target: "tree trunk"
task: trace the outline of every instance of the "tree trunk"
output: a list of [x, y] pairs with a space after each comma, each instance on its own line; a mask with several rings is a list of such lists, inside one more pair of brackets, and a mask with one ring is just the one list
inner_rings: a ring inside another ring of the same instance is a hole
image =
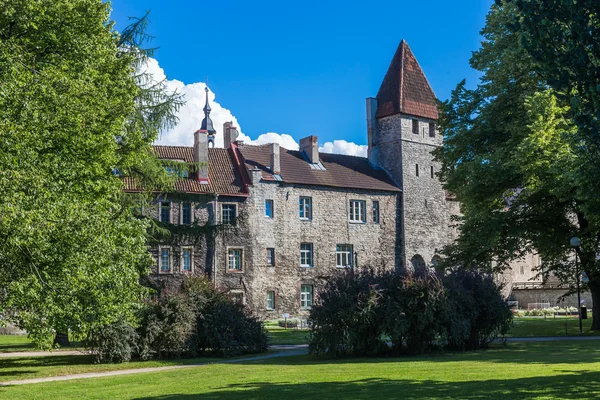
[[600, 331], [600, 285], [592, 285], [590, 281], [589, 287], [592, 297], [592, 326], [591, 331]]
[[71, 346], [69, 339], [68, 333], [59, 333], [57, 332], [55, 336], [54, 343], [55, 345], [59, 345], [60, 347]]

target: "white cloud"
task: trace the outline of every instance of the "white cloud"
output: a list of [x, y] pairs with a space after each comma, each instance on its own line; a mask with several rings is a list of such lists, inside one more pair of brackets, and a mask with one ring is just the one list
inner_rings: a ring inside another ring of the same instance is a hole
[[[168, 145], [193, 146], [193, 133], [199, 128], [204, 117], [205, 93], [206, 84], [201, 82], [186, 84], [178, 80], [166, 80], [167, 90], [180, 92], [184, 97], [185, 103], [178, 112], [179, 123], [175, 127], [166, 132], [162, 132], [155, 144]], [[269, 143], [278, 143], [283, 147], [290, 150], [299, 150], [299, 144], [291, 135], [272, 132], [263, 133], [254, 140], [244, 134], [236, 118], [229, 109], [223, 107], [215, 100], [216, 96], [209, 88], [208, 96], [211, 108], [210, 116], [213, 122], [214, 127], [217, 132], [215, 137], [216, 147], [223, 147], [223, 123], [230, 121], [238, 127], [239, 133], [238, 140], [242, 140], [246, 143], [258, 145]], [[331, 142], [326, 142], [318, 149], [322, 152], [352, 155], [366, 157], [368, 147], [343, 140], [335, 140]], [[166, 79], [165, 71], [159, 66], [157, 59], [149, 58], [145, 67], [145, 72], [152, 75], [156, 83]]]
[[327, 142], [323, 144], [324, 145], [318, 148], [320, 152], [328, 153], [341, 154], [363, 157], [367, 157], [367, 145], [358, 145], [352, 142], [348, 142], [344, 140], [335, 140], [332, 142]]

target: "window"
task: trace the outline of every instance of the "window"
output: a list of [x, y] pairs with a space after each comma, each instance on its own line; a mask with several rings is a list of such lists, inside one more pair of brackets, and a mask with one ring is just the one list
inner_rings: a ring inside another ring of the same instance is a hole
[[222, 207], [222, 223], [225, 225], [230, 225], [235, 226], [236, 224], [236, 205], [234, 204], [223, 204]]
[[434, 178], [434, 167], [432, 166], [431, 165], [430, 170], [431, 178]]
[[192, 270], [192, 253], [191, 249], [185, 247], [182, 251], [182, 271], [187, 272], [191, 272]]
[[191, 203], [183, 203], [182, 206], [182, 224], [191, 224], [192, 222], [192, 210]]
[[353, 265], [353, 246], [348, 244], [338, 244], [336, 247], [336, 267], [341, 268], [351, 268]]
[[232, 271], [242, 271], [242, 258], [243, 250], [241, 249], [229, 249], [228, 252], [228, 269]]
[[268, 266], [275, 266], [275, 249], [273, 248], [267, 248], [266, 257], [266, 261]]
[[160, 205], [160, 220], [161, 222], [170, 223], [171, 217], [170, 219], [171, 213], [171, 203], [169, 202], [161, 202]]
[[429, 123], [429, 136], [431, 137], [435, 137], [435, 132], [436, 128], [435, 123]]
[[358, 200], [350, 200], [350, 222], [361, 223], [366, 223], [366, 201]]
[[373, 211], [372, 209], [373, 215], [373, 221], [374, 223], [379, 224], [380, 220], [379, 207], [379, 201], [373, 201]]
[[412, 133], [415, 134], [419, 134], [419, 121], [415, 119], [413, 119], [412, 122]]
[[160, 272], [166, 273], [170, 272], [171, 268], [170, 255], [170, 249], [168, 248], [162, 248], [160, 251]]
[[310, 197], [300, 197], [299, 200], [299, 215], [301, 220], [311, 220], [312, 218], [312, 198]]
[[266, 305], [266, 309], [269, 310], [274, 310], [275, 308], [275, 292], [273, 291], [267, 291]]
[[307, 268], [313, 267], [313, 247], [312, 243], [301, 243], [300, 248], [300, 263], [301, 267], [309, 267]]
[[303, 284], [301, 287], [300, 299], [301, 303], [301, 309], [311, 309], [313, 304], [313, 285]]
[[237, 304], [243, 305], [244, 303], [244, 296], [243, 292], [239, 291], [234, 291], [236, 292], [231, 291], [233, 292], [230, 292], [230, 296], [233, 302]]
[[273, 218], [274, 212], [273, 204], [273, 200], [265, 200], [265, 213], [266, 217], [271, 218]]
[[416, 171], [415, 169], [416, 173], [417, 178], [419, 175], [419, 166], [420, 165], [416, 164]]

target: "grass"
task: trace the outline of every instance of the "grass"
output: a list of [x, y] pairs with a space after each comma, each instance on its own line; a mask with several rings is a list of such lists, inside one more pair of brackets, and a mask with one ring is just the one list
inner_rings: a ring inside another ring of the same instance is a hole
[[83, 355], [63, 355], [43, 357], [28, 357], [0, 358], [0, 382], [16, 380], [68, 375], [73, 374], [110, 371], [139, 368], [145, 368], [176, 365], [185, 365], [216, 361], [221, 359], [213, 358], [200, 358], [169, 360], [141, 361], [117, 364], [92, 364], [92, 356], [81, 354]]
[[400, 398], [409, 400], [434, 399], [596, 399], [600, 396], [600, 350], [596, 341], [582, 342], [565, 341], [552, 343], [517, 343], [504, 347], [498, 346], [490, 350], [466, 353], [445, 353], [421, 357], [378, 359], [356, 359], [328, 360], [306, 356], [300, 356], [231, 364], [214, 364], [196, 368], [125, 376], [109, 377], [0, 388], [0, 398], [21, 399], [66, 399], [79, 398], [94, 399], [185, 400], [198, 399], [320, 399], [381, 399]]
[[276, 326], [266, 325], [267, 333], [269, 340], [269, 345], [277, 345], [300, 344], [308, 344], [310, 340], [311, 331], [305, 329], [301, 330], [295, 329], [286, 329]]
[[0, 353], [11, 352], [15, 352], [32, 351], [37, 350], [26, 335], [0, 335]]
[[[513, 327], [510, 331], [508, 336], [516, 337], [551, 336], [580, 336], [579, 329], [578, 318], [568, 317], [558, 317], [555, 319], [551, 317], [544, 318], [542, 317], [515, 317]], [[590, 331], [592, 320], [588, 319], [583, 320], [583, 335], [600, 335], [600, 332]]]

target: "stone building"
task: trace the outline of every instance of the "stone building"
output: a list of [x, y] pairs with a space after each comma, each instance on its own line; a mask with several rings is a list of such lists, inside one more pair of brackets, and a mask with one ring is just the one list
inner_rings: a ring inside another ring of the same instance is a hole
[[[455, 236], [449, 217], [458, 212], [458, 204], [446, 194], [435, 175], [440, 166], [432, 159], [431, 151], [442, 144], [442, 137], [436, 129], [438, 115], [435, 96], [421, 68], [406, 42], [401, 41], [376, 97], [367, 99], [368, 158], [319, 153], [317, 136], [300, 139], [300, 151], [291, 151], [274, 144], [254, 146], [237, 141], [237, 130], [230, 122], [224, 125], [224, 148], [214, 148], [214, 131], [207, 97], [201, 129], [194, 133], [194, 147], [154, 146], [158, 157], [173, 162], [195, 163], [200, 166], [197, 172], [182, 175], [176, 183], [176, 194], [156, 198], [155, 206], [145, 212], [162, 222], [181, 225], [193, 224], [219, 226], [218, 234], [208, 235], [199, 243], [162, 244], [151, 250], [157, 262], [152, 277], [164, 285], [180, 280], [185, 274], [206, 274], [217, 286], [230, 292], [232, 297], [266, 318], [278, 318], [283, 313], [302, 315], [308, 311], [318, 293], [318, 278], [327, 276], [338, 270], [360, 266], [375, 266], [392, 270], [434, 268], [438, 259], [437, 252]], [[126, 190], [136, 190], [129, 181]]]

